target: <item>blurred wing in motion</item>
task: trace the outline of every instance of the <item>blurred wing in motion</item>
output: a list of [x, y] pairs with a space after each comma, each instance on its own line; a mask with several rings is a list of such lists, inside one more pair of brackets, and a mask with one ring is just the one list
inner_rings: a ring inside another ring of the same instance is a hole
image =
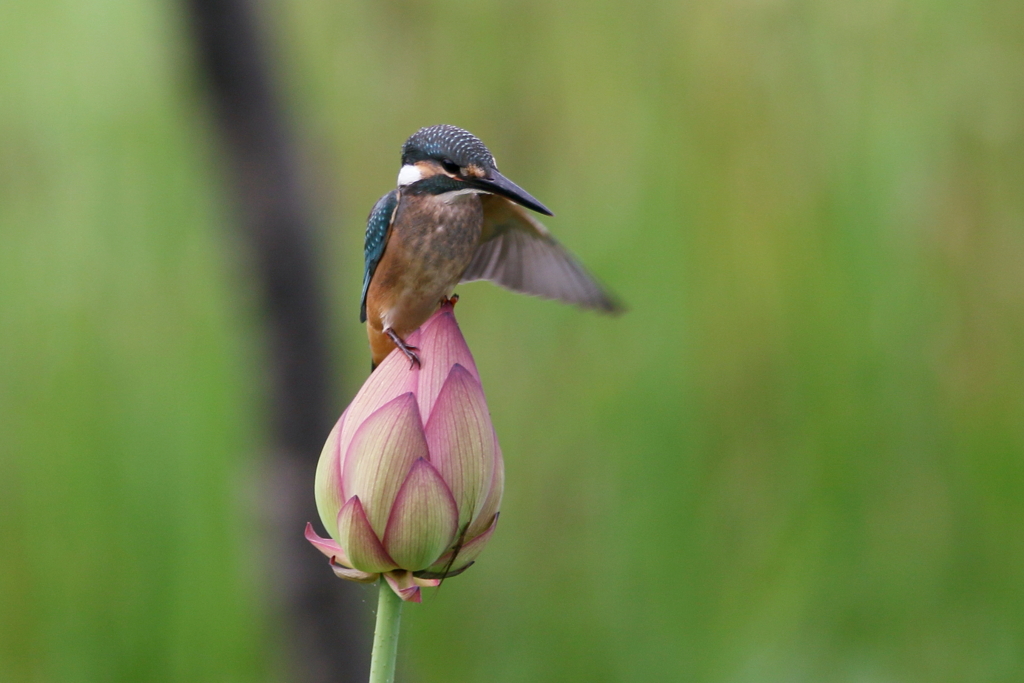
[[461, 283], [487, 279], [513, 291], [557, 300], [612, 314], [622, 312], [622, 306], [596, 282], [579, 261], [553, 238], [548, 230], [522, 207], [502, 197], [494, 195], [482, 195], [484, 210], [484, 222], [481, 241], [470, 264], [461, 278]]

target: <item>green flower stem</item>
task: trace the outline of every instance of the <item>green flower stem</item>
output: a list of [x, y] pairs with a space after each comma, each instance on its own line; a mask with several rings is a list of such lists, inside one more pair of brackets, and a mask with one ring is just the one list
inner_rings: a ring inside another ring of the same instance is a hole
[[402, 600], [391, 588], [385, 579], [381, 576], [374, 640], [372, 651], [369, 683], [393, 683], [394, 679], [402, 604]]

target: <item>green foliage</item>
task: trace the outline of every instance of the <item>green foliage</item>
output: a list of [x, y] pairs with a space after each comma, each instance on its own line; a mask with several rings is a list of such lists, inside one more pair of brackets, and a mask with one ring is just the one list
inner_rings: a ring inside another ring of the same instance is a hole
[[253, 512], [240, 506], [258, 442], [251, 431], [259, 382], [247, 340], [251, 333], [226, 276], [237, 268], [227, 255], [226, 232], [214, 201], [216, 183], [193, 93], [183, 85], [175, 16], [129, 3], [35, 3], [7, 10], [0, 29], [0, 391], [0, 681], [249, 681], [266, 667], [253, 653], [259, 632]]
[[[280, 79], [308, 161], [307, 179], [327, 229], [323, 237], [347, 386], [338, 411], [366, 375], [365, 336], [357, 322], [363, 220], [376, 199], [394, 184], [400, 143], [420, 125], [453, 122], [482, 137], [507, 175], [557, 212], [547, 225], [631, 306], [629, 314], [610, 320], [478, 284], [463, 287], [457, 314], [478, 361], [507, 464], [506, 498], [499, 530], [476, 566], [406, 612], [400, 661], [407, 681], [1017, 681], [1024, 675], [1024, 84], [1024, 11], [1018, 1], [592, 3], [311, 1], [263, 4]], [[110, 0], [97, 3], [29, 3], [7, 12], [0, 26], [0, 588], [0, 681], [252, 680], [272, 670], [258, 651], [263, 639], [256, 503], [248, 500], [260, 448], [257, 398], [262, 381], [239, 258], [219, 203], [220, 177], [178, 16], [166, 6]]]

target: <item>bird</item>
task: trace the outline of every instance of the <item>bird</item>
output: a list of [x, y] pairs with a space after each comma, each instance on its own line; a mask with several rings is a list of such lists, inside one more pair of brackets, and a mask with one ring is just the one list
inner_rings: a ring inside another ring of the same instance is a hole
[[420, 363], [417, 349], [404, 341], [451, 297], [457, 284], [486, 279], [513, 291], [557, 300], [611, 314], [622, 312], [622, 306], [529, 211], [554, 216], [548, 208], [499, 172], [495, 158], [481, 140], [468, 131], [450, 124], [423, 127], [408, 138], [402, 148], [397, 187], [379, 199], [369, 214], [364, 243], [365, 265], [359, 321], [366, 323], [372, 358], [371, 371], [396, 347], [409, 359], [412, 368]]

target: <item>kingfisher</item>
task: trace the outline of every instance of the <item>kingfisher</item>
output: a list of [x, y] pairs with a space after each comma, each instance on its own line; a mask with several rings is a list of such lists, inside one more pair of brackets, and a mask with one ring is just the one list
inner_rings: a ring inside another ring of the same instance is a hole
[[365, 267], [359, 320], [366, 323], [373, 369], [396, 347], [415, 365], [419, 363], [418, 350], [404, 340], [434, 313], [442, 302], [449, 300], [457, 284], [486, 279], [513, 291], [554, 299], [607, 313], [619, 313], [620, 305], [528, 210], [553, 217], [549, 209], [498, 171], [496, 160], [482, 141], [468, 131], [448, 124], [422, 128], [404, 142], [396, 188], [379, 199], [369, 215], [364, 244]]

